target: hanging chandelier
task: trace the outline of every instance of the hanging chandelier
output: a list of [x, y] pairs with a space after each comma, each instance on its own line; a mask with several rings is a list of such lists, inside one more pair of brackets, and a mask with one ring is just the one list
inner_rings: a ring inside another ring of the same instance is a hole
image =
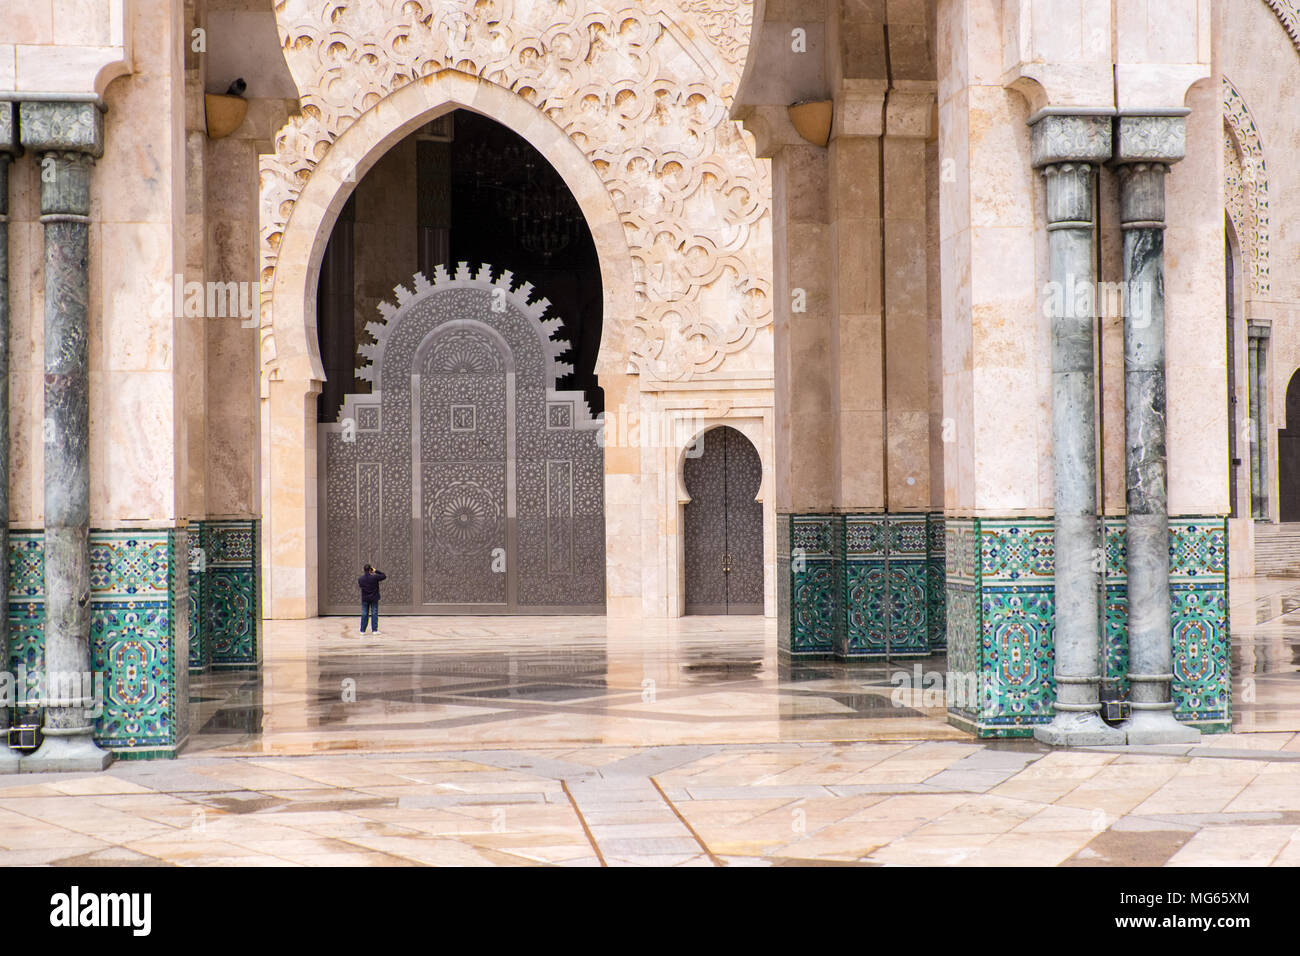
[[515, 240], [522, 248], [547, 262], [568, 247], [578, 236], [582, 221], [581, 212], [562, 180], [552, 171], [545, 169], [533, 150], [516, 144], [501, 148], [479, 139], [465, 150], [468, 163], [473, 172], [471, 180], [477, 205], [495, 209], [496, 213], [510, 222]]

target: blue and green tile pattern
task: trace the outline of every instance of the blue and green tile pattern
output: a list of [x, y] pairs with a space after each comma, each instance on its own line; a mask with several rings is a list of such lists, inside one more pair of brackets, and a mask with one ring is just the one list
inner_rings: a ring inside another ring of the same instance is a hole
[[[256, 521], [209, 521], [183, 528], [91, 531], [90, 566], [92, 601], [91, 640], [92, 668], [103, 686], [103, 708], [95, 723], [95, 741], [121, 758], [173, 757], [188, 739], [189, 674], [210, 666], [249, 666], [260, 662]], [[17, 691], [20, 700], [38, 700], [44, 661], [44, 592], [43, 531], [15, 531], [10, 534], [9, 670], [24, 686]]]
[[[92, 670], [102, 677], [102, 710], [95, 722], [95, 741], [123, 758], [174, 757], [188, 737], [189, 695], [188, 685], [189, 607], [187, 576], [182, 572], [188, 548], [186, 528], [90, 532], [90, 570], [92, 594], [91, 645]], [[44, 631], [43, 532], [15, 531], [10, 536], [10, 670], [26, 682], [23, 697], [39, 696], [40, 673], [44, 671]]]
[[191, 671], [198, 673], [207, 669], [252, 666], [260, 662], [260, 588], [257, 559], [259, 548], [258, 523], [251, 519], [207, 520], [198, 523], [197, 542], [191, 544], [188, 576], [192, 593], [190, 604], [191, 627], [196, 636], [190, 647], [189, 666]]
[[[1034, 726], [1052, 719], [1055, 695], [1053, 625], [1054, 533], [1051, 518], [1016, 519], [948, 518], [946, 527], [947, 617], [951, 687], [972, 690], [949, 702], [950, 721], [981, 737], [1030, 736]], [[1226, 731], [1230, 727], [1226, 523], [1222, 517], [1182, 516], [1170, 521], [1170, 569], [1175, 717], [1208, 732]], [[1124, 521], [1108, 518], [1104, 527], [1104, 657], [1110, 695], [1119, 700], [1127, 693], [1125, 675], [1128, 664]]]
[[778, 587], [782, 632], [790, 635], [789, 654], [798, 657], [833, 657], [842, 660], [923, 657], [942, 644], [942, 515], [879, 515], [782, 515], [780, 550], [781, 567], [787, 571]]

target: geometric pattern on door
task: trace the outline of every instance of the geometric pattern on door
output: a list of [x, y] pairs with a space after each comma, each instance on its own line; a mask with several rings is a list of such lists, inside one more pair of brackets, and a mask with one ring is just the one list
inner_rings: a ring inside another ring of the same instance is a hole
[[690, 498], [683, 510], [685, 548], [685, 610], [687, 614], [763, 614], [763, 519], [761, 503], [755, 500], [762, 481], [762, 464], [756, 448], [742, 433], [726, 425], [709, 429], [704, 435], [702, 454], [684, 459], [683, 479]]
[[382, 586], [384, 612], [400, 614], [603, 613], [605, 586], [604, 467], [598, 429], [581, 391], [557, 390], [556, 381], [572, 369], [558, 358], [570, 345], [554, 336], [563, 323], [547, 316], [548, 300], [528, 301], [534, 288], [484, 264], [474, 273], [462, 262], [454, 277], [439, 265], [432, 282], [417, 273], [412, 289], [396, 288], [397, 304], [380, 304], [383, 320], [366, 325], [375, 342], [358, 348], [369, 363], [357, 373], [372, 383], [372, 393], [346, 395], [336, 422], [319, 425], [319, 474], [325, 477], [319, 523], [321, 547], [321, 613], [352, 613], [359, 598], [356, 583], [362, 564], [372, 564], [388, 575]]

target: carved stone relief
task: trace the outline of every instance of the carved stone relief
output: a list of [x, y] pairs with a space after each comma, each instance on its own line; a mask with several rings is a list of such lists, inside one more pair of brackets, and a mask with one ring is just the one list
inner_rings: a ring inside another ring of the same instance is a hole
[[1254, 120], [1243, 99], [1228, 78], [1223, 77], [1225, 176], [1225, 199], [1228, 214], [1238, 239], [1242, 264], [1248, 279], [1247, 292], [1253, 297], [1266, 297], [1270, 289], [1269, 262], [1269, 218], [1268, 175], [1261, 142]]
[[685, 380], [718, 367], [729, 354], [742, 350], [773, 320], [762, 222], [769, 214], [769, 177], [736, 124], [726, 119], [752, 16], [749, 2], [685, 3], [686, 12], [666, 3], [623, 4], [617, 0], [579, 0], [561, 5], [508, 0], [371, 0], [363, 5], [332, 0], [280, 0], [275, 7], [287, 62], [301, 92], [302, 110], [277, 135], [275, 154], [261, 159], [263, 369], [271, 376], [277, 359], [270, 304], [280, 244], [302, 187], [316, 165], [349, 125], [396, 89], [442, 70], [454, 69], [514, 91], [563, 128], [598, 171], [619, 213], [633, 260], [637, 312], [623, 320], [631, 370], [660, 381]]

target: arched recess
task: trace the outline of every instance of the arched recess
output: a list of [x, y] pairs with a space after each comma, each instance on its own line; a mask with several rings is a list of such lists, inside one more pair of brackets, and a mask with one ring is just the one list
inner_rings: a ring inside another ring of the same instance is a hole
[[1228, 308], [1229, 422], [1236, 427], [1230, 437], [1230, 476], [1233, 481], [1233, 516], [1239, 519], [1267, 520], [1271, 514], [1272, 456], [1269, 423], [1268, 351], [1269, 331], [1267, 324], [1257, 322], [1257, 304], [1270, 298], [1270, 213], [1268, 172], [1262, 141], [1248, 105], [1228, 76], [1222, 77], [1224, 194], [1225, 198], [1225, 271], [1231, 283], [1225, 291]]
[[[603, 182], [584, 153], [556, 123], [522, 97], [485, 80], [448, 69], [403, 86], [384, 97], [347, 127], [324, 153], [308, 175], [279, 238], [270, 290], [263, 290], [261, 439], [264, 593], [265, 614], [272, 618], [314, 617], [318, 610], [316, 397], [324, 377], [316, 333], [316, 284], [329, 235], [353, 187], [389, 148], [426, 123], [459, 107], [480, 113], [513, 130], [541, 153], [565, 182], [585, 216], [599, 255], [605, 316], [596, 370], [608, 400], [636, 405], [635, 377], [630, 374], [625, 327], [614, 319], [636, 313], [631, 258], [621, 221]], [[623, 533], [607, 539], [606, 562], [634, 567], [641, 560], [639, 539]], [[606, 456], [606, 482], [614, 472], [637, 474], [639, 464], [630, 456]], [[265, 197], [261, 214], [265, 225], [268, 215]]]
[[724, 425], [708, 429], [696, 443], [699, 453], [685, 456], [682, 479], [690, 499], [683, 507], [684, 585], [684, 609], [687, 614], [758, 614], [763, 612], [764, 573], [763, 550], [763, 508], [757, 497], [762, 485], [762, 462], [756, 445], [739, 431]]
[[762, 613], [770, 618], [776, 614], [776, 534], [775, 513], [772, 506], [775, 481], [772, 440], [772, 407], [738, 409], [730, 416], [714, 419], [678, 419], [676, 434], [679, 439], [673, 450], [672, 473], [675, 477], [672, 488], [671, 517], [666, 536], [668, 546], [669, 574], [674, 586], [670, 589], [668, 614], [673, 617], [687, 614], [687, 507], [693, 500], [686, 480], [687, 461], [704, 450], [705, 436], [723, 427], [733, 430], [754, 449], [759, 461], [762, 478], [752, 499], [761, 507], [762, 517], [761, 555], [763, 586]]
[[1284, 522], [1300, 522], [1300, 369], [1291, 374], [1286, 391], [1285, 405], [1286, 411], [1286, 427], [1278, 431], [1279, 504], [1279, 521]]

